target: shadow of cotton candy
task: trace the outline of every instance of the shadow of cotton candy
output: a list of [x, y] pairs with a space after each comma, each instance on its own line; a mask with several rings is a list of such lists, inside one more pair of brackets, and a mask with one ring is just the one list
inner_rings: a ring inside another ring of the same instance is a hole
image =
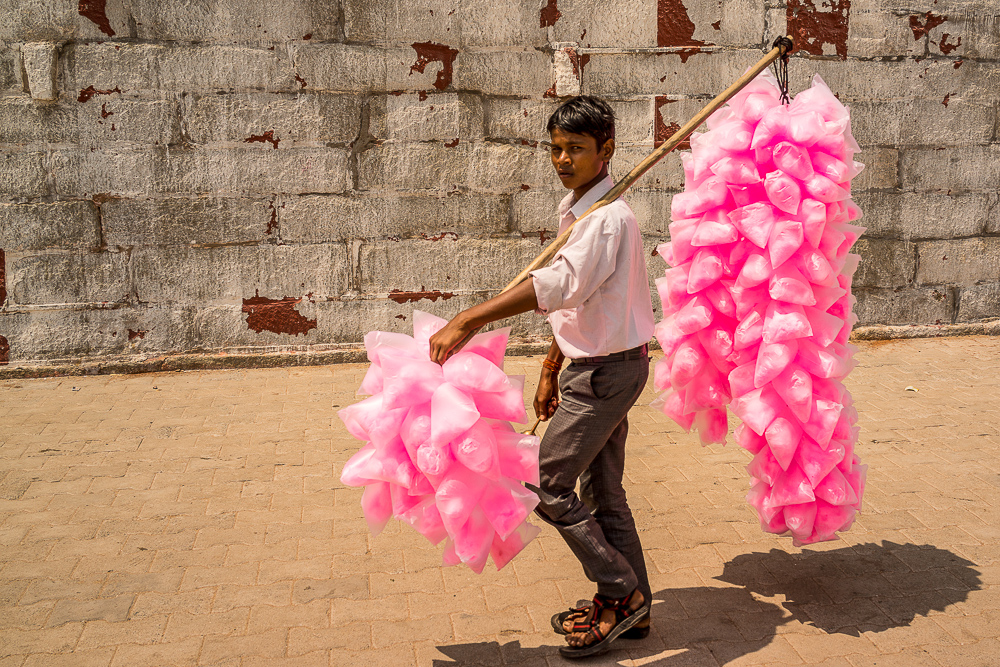
[[[725, 564], [723, 573], [715, 579], [734, 586], [667, 589], [655, 592], [652, 612], [653, 632], [644, 640], [618, 640], [606, 655], [585, 662], [594, 665], [616, 665], [629, 659], [647, 667], [680, 667], [725, 665], [763, 649], [773, 641], [779, 627], [796, 621], [832, 633], [858, 636], [863, 632], [879, 632], [912, 624], [914, 619], [965, 600], [970, 592], [981, 588], [980, 576], [973, 563], [949, 551], [932, 546], [886, 542], [821, 551], [806, 550], [794, 554], [777, 549], [740, 555]], [[433, 660], [433, 667], [469, 667], [485, 665], [544, 666], [561, 662], [557, 652], [563, 638], [553, 634], [550, 646], [522, 647], [516, 638], [507, 643], [487, 642], [436, 646], [449, 660]], [[761, 599], [783, 596], [784, 602]]]
[[786, 598], [782, 606], [790, 612], [794, 620], [817, 627], [827, 632], [857, 636], [862, 632], [881, 632], [891, 628], [909, 625], [916, 616], [925, 616], [932, 611], [942, 611], [951, 605], [965, 600], [970, 592], [981, 588], [980, 576], [973, 563], [947, 550], [929, 545], [899, 544], [886, 541], [880, 545], [871, 543], [827, 551], [804, 550], [796, 554], [774, 549], [767, 553], [756, 552], [739, 556], [726, 564], [718, 580], [744, 587], [748, 591], [767, 597], [782, 595]]

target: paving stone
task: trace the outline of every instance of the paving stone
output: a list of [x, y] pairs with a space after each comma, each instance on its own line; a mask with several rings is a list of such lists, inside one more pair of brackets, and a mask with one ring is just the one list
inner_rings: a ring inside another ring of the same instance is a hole
[[[0, 484], [18, 470], [30, 483], [0, 506], [0, 622], [5, 665], [258, 664], [483, 664], [554, 665], [559, 639], [547, 629], [550, 614], [594, 593], [563, 541], [550, 527], [501, 572], [440, 567], [441, 552], [398, 521], [371, 540], [359, 508], [360, 491], [341, 487], [335, 473], [357, 446], [323, 410], [330, 402], [350, 402], [365, 366], [75, 378], [79, 392], [57, 392], [52, 380], [0, 382], [5, 397], [3, 419], [44, 424], [29, 441], [0, 432]], [[996, 338], [967, 338], [861, 343], [856, 371], [847, 379], [862, 418], [858, 454], [871, 465], [864, 512], [842, 541], [796, 549], [786, 539], [763, 534], [744, 502], [746, 453], [734, 447], [703, 447], [641, 403], [633, 410], [626, 485], [640, 526], [654, 591], [653, 634], [642, 643], [626, 642], [593, 664], [748, 665], [985, 665], [997, 651], [1000, 471], [1000, 414], [993, 405], [1000, 347]], [[510, 358], [509, 369], [537, 375], [538, 359]], [[116, 449], [116, 439], [124, 433], [146, 448]], [[245, 427], [256, 409], [270, 420]]]

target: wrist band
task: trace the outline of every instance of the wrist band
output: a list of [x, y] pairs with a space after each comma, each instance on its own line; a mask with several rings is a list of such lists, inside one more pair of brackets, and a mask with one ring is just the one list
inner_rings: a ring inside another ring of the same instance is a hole
[[551, 371], [555, 372], [559, 372], [561, 369], [561, 365], [547, 358], [542, 361], [543, 367]]

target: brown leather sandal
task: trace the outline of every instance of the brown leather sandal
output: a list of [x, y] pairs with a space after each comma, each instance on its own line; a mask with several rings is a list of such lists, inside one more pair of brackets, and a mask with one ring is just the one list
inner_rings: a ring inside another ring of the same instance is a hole
[[[637, 609], [631, 609], [630, 604], [637, 591], [637, 589], [625, 597], [617, 599], [607, 597], [597, 594], [593, 600], [593, 613], [589, 622], [582, 624], [574, 623], [574, 631], [578, 626], [586, 626], [586, 634], [594, 639], [590, 643], [580, 647], [572, 647], [568, 646], [560, 647], [560, 653], [563, 657], [575, 659], [599, 654], [608, 650], [613, 641], [621, 636], [627, 631], [635, 627], [637, 623], [648, 615], [651, 604], [647, 601]], [[605, 609], [613, 611], [615, 615], [615, 624], [606, 634], [600, 630], [600, 617]]]

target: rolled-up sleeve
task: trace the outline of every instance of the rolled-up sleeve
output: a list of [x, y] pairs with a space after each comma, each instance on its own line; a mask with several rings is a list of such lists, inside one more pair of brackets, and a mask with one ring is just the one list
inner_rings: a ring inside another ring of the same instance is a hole
[[558, 252], [551, 265], [531, 272], [539, 312], [545, 314], [559, 310], [577, 307], [587, 301], [615, 270], [621, 223], [616, 214], [601, 208], [575, 227], [566, 245]]

